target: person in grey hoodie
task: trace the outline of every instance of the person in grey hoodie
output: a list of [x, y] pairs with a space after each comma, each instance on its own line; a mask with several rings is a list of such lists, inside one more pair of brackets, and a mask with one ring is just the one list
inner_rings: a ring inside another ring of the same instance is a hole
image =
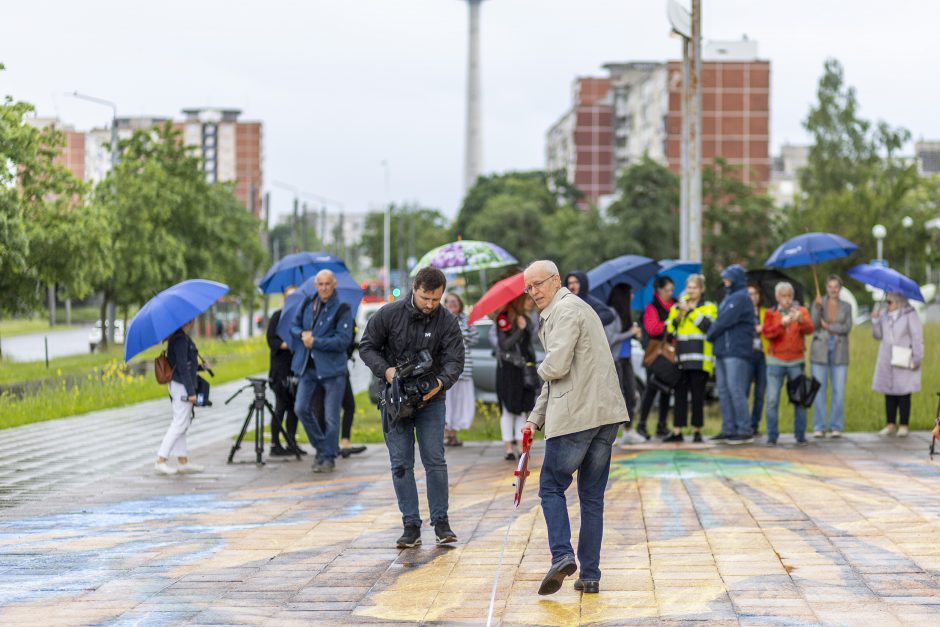
[[746, 288], [747, 277], [745, 269], [737, 263], [726, 268], [721, 275], [727, 290], [726, 296], [719, 305], [717, 318], [707, 331], [707, 341], [712, 342], [716, 364], [715, 371], [719, 394], [722, 419], [721, 433], [713, 437], [712, 441], [733, 444], [749, 443], [753, 441], [753, 430], [748, 405], [748, 393], [753, 334], [756, 323], [754, 309]]

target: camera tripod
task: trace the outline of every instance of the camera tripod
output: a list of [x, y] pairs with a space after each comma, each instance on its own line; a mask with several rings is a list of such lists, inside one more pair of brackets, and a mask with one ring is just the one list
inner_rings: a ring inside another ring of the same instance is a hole
[[[273, 415], [275, 410], [265, 396], [267, 379], [248, 377], [249, 384], [241, 388], [225, 401], [226, 406], [245, 390], [252, 387], [254, 394], [254, 399], [250, 402], [247, 414], [239, 435], [228, 457], [228, 463], [233, 463], [235, 453], [239, 450], [252, 418], [255, 422], [255, 442], [256, 464], [261, 465], [265, 464], [262, 458], [264, 450], [264, 425], [265, 407]], [[302, 459], [294, 441], [282, 428], [280, 430], [288, 444], [293, 446], [297, 460]]]

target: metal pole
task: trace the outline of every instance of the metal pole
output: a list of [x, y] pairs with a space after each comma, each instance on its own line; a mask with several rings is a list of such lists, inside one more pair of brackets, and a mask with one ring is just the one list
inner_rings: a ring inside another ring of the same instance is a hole
[[474, 185], [481, 169], [482, 149], [481, 124], [480, 53], [479, 36], [480, 22], [480, 5], [483, 0], [468, 0], [469, 14], [468, 45], [467, 107], [465, 146], [465, 160], [464, 187], [465, 193]]
[[384, 168], [385, 206], [383, 241], [383, 259], [384, 281], [384, 295], [386, 302], [391, 294], [390, 287], [390, 225], [391, 221], [390, 217], [391, 211], [389, 164], [387, 160], [382, 160], [382, 164]]
[[[263, 197], [264, 224], [263, 239], [264, 249], [271, 254], [270, 221], [270, 192], [266, 192]], [[269, 295], [264, 293], [263, 300], [263, 321], [266, 326], [269, 318]], [[272, 262], [276, 261], [272, 253]]]
[[690, 87], [689, 52], [690, 40], [682, 36], [682, 86], [680, 102], [681, 106], [681, 119], [680, 168], [680, 249], [679, 258], [685, 260], [689, 258], [689, 181], [690, 177], [689, 166], [689, 157], [690, 105], [689, 101]]
[[878, 238], [877, 241], [877, 257], [879, 260], [883, 260], [883, 238]]
[[692, 56], [691, 79], [690, 152], [691, 171], [689, 201], [689, 260], [701, 263], [703, 258], [702, 239], [702, 143], [701, 133], [702, 129], [701, 106], [702, 102], [701, 91], [702, 64], [701, 53], [701, 0], [692, 0]]
[[308, 217], [307, 204], [303, 202], [302, 207], [302, 228], [301, 232], [302, 244], [302, 250], [305, 251], [309, 250], [308, 227]]
[[[293, 202], [293, 213], [294, 229], [292, 235], [292, 252], [299, 252], [299, 239], [300, 235], [298, 232], [301, 228], [299, 216], [299, 198], [295, 195]], [[306, 224], [304, 224], [304, 229], [306, 228]]]

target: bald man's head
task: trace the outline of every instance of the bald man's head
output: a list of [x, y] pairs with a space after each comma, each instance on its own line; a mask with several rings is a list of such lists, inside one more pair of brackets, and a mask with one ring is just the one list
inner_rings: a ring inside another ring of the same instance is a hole
[[317, 273], [315, 280], [317, 291], [320, 298], [323, 302], [328, 301], [334, 294], [336, 286], [336, 280], [332, 271], [324, 269]]

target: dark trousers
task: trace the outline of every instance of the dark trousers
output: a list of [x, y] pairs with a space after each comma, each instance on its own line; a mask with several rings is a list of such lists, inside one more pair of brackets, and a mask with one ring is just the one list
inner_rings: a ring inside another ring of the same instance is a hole
[[[351, 429], [356, 408], [354, 396], [349, 376], [347, 372], [344, 394], [342, 401], [342, 410], [341, 435], [341, 439], [350, 439], [351, 435]], [[321, 387], [314, 396], [314, 414], [322, 429], [325, 430], [324, 407], [325, 392]]]
[[900, 425], [908, 425], [910, 416], [911, 406], [911, 394], [906, 395], [885, 395], [885, 402], [887, 421], [890, 424], [895, 424], [897, 420], [897, 414], [900, 413]]
[[296, 444], [296, 435], [298, 419], [294, 409], [295, 397], [286, 386], [280, 383], [271, 385], [275, 395], [275, 408], [271, 423], [271, 433], [272, 447], [282, 447], [280, 439], [281, 433], [285, 434], [286, 446], [290, 447]]
[[667, 428], [668, 413], [671, 393], [663, 393], [654, 385], [650, 382], [650, 375], [648, 371], [647, 378], [647, 382], [641, 402], [640, 415], [638, 429], [646, 430], [646, 422], [657, 395], [659, 396], [659, 410], [657, 428], [657, 432], [665, 432]]
[[757, 433], [762, 415], [767, 383], [766, 357], [762, 351], [753, 351], [750, 364], [752, 368], [751, 373], [751, 380], [748, 388], [753, 390], [753, 395], [751, 415], [752, 432]]
[[681, 428], [687, 425], [689, 398], [691, 394], [692, 426], [698, 428], [704, 427], [704, 411], [706, 384], [709, 375], [703, 370], [681, 370], [679, 381], [675, 389], [676, 398], [675, 402], [674, 423], [675, 428]]
[[617, 372], [621, 388], [626, 404], [628, 415], [631, 421], [635, 420], [636, 404], [636, 380], [631, 360], [627, 358], [616, 360]]
[[599, 565], [603, 531], [604, 496], [609, 474], [612, 444], [620, 424], [615, 423], [570, 434], [552, 437], [546, 440], [544, 458], [541, 469], [539, 494], [546, 523], [553, 564], [573, 552], [570, 541], [570, 525], [565, 492], [572, 482], [574, 472], [578, 473], [577, 485], [581, 514], [581, 523], [577, 555], [580, 566], [580, 577], [584, 580], [600, 580], [601, 573]]

